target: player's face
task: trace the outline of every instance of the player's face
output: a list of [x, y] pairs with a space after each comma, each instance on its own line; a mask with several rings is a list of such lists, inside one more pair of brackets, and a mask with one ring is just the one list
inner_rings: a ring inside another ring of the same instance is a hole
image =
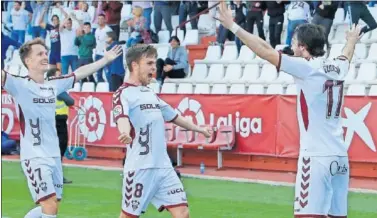
[[294, 56], [300, 56], [301, 58], [302, 54], [302, 46], [299, 45], [297, 39], [296, 35], [294, 35], [292, 39], [292, 43], [291, 48], [293, 50], [294, 54]]
[[139, 70], [139, 80], [142, 85], [146, 86], [146, 85], [150, 84], [151, 80], [153, 76], [156, 72], [156, 58], [154, 57], [142, 57], [138, 64]]
[[38, 72], [43, 74], [44, 73], [48, 70], [49, 66], [48, 61], [48, 52], [44, 46], [37, 44], [32, 46], [31, 52], [27, 58], [26, 57], [25, 61], [29, 69], [33, 71]]

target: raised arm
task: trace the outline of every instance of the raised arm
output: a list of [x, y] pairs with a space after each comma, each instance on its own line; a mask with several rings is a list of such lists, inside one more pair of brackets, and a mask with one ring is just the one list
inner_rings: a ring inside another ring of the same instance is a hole
[[343, 47], [342, 55], [346, 57], [349, 61], [351, 61], [354, 53], [356, 43], [358, 42], [363, 35], [360, 36], [361, 28], [361, 27], [362, 26], [353, 24], [351, 30], [348, 31], [346, 37], [347, 41], [344, 48]]
[[46, 28], [46, 23], [42, 22], [44, 21], [45, 12], [46, 13], [48, 9], [47, 7], [44, 7], [42, 13], [42, 15], [40, 17], [38, 22], [39, 24], [42, 28]]
[[237, 25], [233, 20], [232, 13], [230, 9], [229, 10], [225, 2], [226, 1], [222, 1], [219, 6], [219, 18], [215, 18], [220, 21], [223, 26], [231, 31], [248, 47], [259, 57], [266, 60], [275, 66], [279, 66], [279, 53], [270, 46], [267, 42], [260, 38], [246, 31], [242, 28]]
[[107, 65], [107, 64], [111, 62], [119, 56], [122, 55], [122, 47], [120, 46], [114, 46], [111, 50], [107, 51], [105, 51], [104, 57], [101, 59], [93, 63], [83, 66], [79, 68], [75, 71], [76, 79], [76, 81], [78, 81], [87, 77], [98, 71], [100, 69]]

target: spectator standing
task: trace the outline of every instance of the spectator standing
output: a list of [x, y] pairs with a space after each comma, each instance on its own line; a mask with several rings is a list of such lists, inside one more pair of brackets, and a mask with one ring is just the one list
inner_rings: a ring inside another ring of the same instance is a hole
[[325, 29], [327, 46], [329, 46], [328, 38], [329, 34], [330, 33], [334, 18], [335, 18], [335, 14], [338, 8], [339, 2], [337, 1], [322, 1], [317, 7], [315, 11], [315, 13], [313, 17], [312, 23], [315, 24], [323, 26]]
[[39, 37], [45, 39], [46, 35], [46, 30], [40, 27], [40, 21], [41, 19], [43, 23], [48, 23], [48, 18], [46, 13], [42, 13], [44, 12], [42, 11], [47, 11], [50, 5], [50, 2], [44, 2], [40, 0], [36, 1], [37, 2], [34, 1], [30, 2], [31, 6], [33, 11], [31, 24], [32, 32], [32, 37], [33, 39]]
[[8, 50], [9, 46], [14, 46], [16, 48], [20, 48], [22, 44], [17, 41], [13, 40], [13, 39], [6, 35], [2, 32], [1, 33], [2, 44], [1, 49], [1, 69], [4, 69], [4, 61], [6, 57], [6, 51]]
[[151, 20], [151, 14], [153, 10], [151, 1], [132, 1], [132, 6], [133, 8], [137, 6], [141, 7], [143, 10], [143, 16], [146, 20], [145, 24], [145, 28], [146, 30], [150, 30]]
[[[191, 25], [192, 29], [198, 29], [198, 19], [193, 19], [191, 18], [198, 14], [198, 5], [197, 1], [183, 1], [183, 0], [180, 2], [179, 11], [179, 24], [180, 24], [186, 21], [187, 19], [188, 14], [191, 20], [192, 19], [190, 22], [191, 22]], [[179, 28], [184, 31], [184, 36], [186, 33], [186, 25], [184, 25]]]
[[291, 46], [291, 43], [294, 31], [298, 25], [303, 24], [308, 22], [311, 16], [310, 15], [310, 6], [307, 2], [301, 1], [294, 1], [289, 4], [287, 12], [288, 20], [287, 34], [286, 43], [289, 46]]
[[146, 19], [142, 16], [143, 12], [142, 8], [138, 6], [133, 7], [133, 12], [132, 12], [134, 16], [131, 20], [127, 21], [128, 25], [131, 27], [131, 33], [130, 37], [127, 41], [127, 46], [128, 48], [132, 46], [141, 42], [143, 42], [147, 44], [152, 43], [151, 38], [149, 33], [145, 28]]
[[[90, 23], [84, 23], [83, 28], [79, 28], [76, 33], [75, 44], [79, 49], [78, 53], [79, 55], [79, 61], [78, 59], [79, 66], [83, 66], [88, 64], [93, 63], [93, 50], [96, 46], [96, 41], [95, 37], [91, 32], [91, 27]], [[82, 80], [84, 82], [88, 80], [88, 78], [90, 82], [95, 82], [93, 75], [89, 76], [89, 77]]]
[[248, 11], [246, 17], [246, 26], [247, 31], [253, 34], [254, 32], [254, 24], [258, 25], [257, 26], [259, 37], [265, 40], [264, 27], [264, 12], [266, 9], [266, 3], [263, 1], [248, 1], [247, 4]]
[[359, 19], [362, 19], [367, 25], [363, 27], [360, 33], [361, 34], [363, 34], [377, 28], [377, 24], [376, 21], [370, 12], [367, 6], [364, 1], [349, 1], [347, 5], [348, 13], [349, 13], [351, 18], [350, 21], [350, 27], [354, 24], [358, 24]]
[[275, 49], [276, 45], [281, 44], [281, 35], [282, 33], [284, 20], [285, 6], [286, 3], [282, 1], [266, 1], [267, 11], [269, 17], [270, 15], [269, 26], [269, 37], [271, 46]]
[[[247, 8], [246, 4], [239, 0], [235, 1], [234, 0], [235, 18], [235, 22], [240, 26], [243, 28], [245, 28], [246, 24], [246, 14]], [[240, 51], [241, 47], [243, 44], [241, 40], [236, 37], [235, 36], [235, 41], [237, 46], [238, 54]]]
[[166, 26], [171, 36], [173, 29], [171, 21], [172, 15], [172, 9], [169, 2], [167, 1], [155, 1], [154, 4], [154, 24], [156, 32], [157, 35], [160, 30], [161, 30], [162, 22], [162, 18], [164, 21]]
[[92, 31], [94, 35], [95, 33], [95, 32], [98, 27], [98, 19], [99, 15], [104, 14], [104, 11], [102, 9], [102, 1], [97, 2], [96, 0], [94, 3], [93, 1], [93, 4], [96, 9], [94, 16], [92, 19]]
[[65, 40], [61, 40], [61, 56], [62, 74], [64, 75], [68, 74], [70, 66], [73, 73], [78, 67], [78, 48], [75, 44], [76, 33], [76, 29], [72, 29], [72, 19], [67, 17], [64, 21], [60, 26], [59, 30], [60, 32], [60, 37]]
[[[106, 15], [102, 14], [98, 16], [98, 27], [95, 32], [96, 46], [96, 51], [95, 59], [96, 61], [102, 59], [104, 55], [104, 51], [106, 47], [106, 45], [107, 33], [113, 31], [110, 27], [106, 25], [106, 21], [105, 16]], [[103, 72], [104, 68], [103, 68], [97, 71], [97, 82], [104, 82], [103, 76]]]
[[89, 5], [85, 2], [84, 2], [79, 6], [82, 7], [78, 10], [75, 10], [75, 15], [76, 19], [80, 24], [88, 22], [91, 22], [91, 17], [88, 11], [89, 7]]
[[31, 16], [29, 16], [29, 11], [28, 13], [25, 9], [21, 8], [21, 1], [14, 1], [14, 6], [10, 13], [11, 15], [12, 22], [13, 26], [13, 29], [11, 35], [12, 38], [22, 44], [24, 43], [27, 26], [30, 20]]
[[[217, 42], [222, 48], [223, 49], [225, 41], [228, 39], [228, 40], [233, 41], [235, 37], [235, 36], [232, 32], [225, 28], [220, 24], [218, 31], [217, 37], [216, 40]], [[232, 15], [234, 20], [235, 14], [235, 4], [232, 2], [227, 2], [227, 6], [232, 10]]]
[[[122, 84], [124, 79], [125, 73], [125, 71], [123, 61], [123, 56], [119, 56], [113, 62], [112, 61], [108, 67], [109, 71], [108, 72], [109, 77], [108, 78], [109, 85], [109, 89], [111, 92], [115, 92]], [[115, 32], [108, 32], [107, 35], [107, 39], [106, 41], [108, 45], [107, 50], [111, 50], [114, 46], [119, 45]]]
[[40, 18], [40, 24], [41, 28], [50, 31], [49, 38], [50, 36], [50, 50], [49, 61], [50, 67], [57, 68], [61, 71], [61, 47], [59, 30], [60, 24], [59, 18], [57, 15], [53, 15], [52, 18], [52, 24], [54, 25], [44, 23], [42, 18], [45, 14], [47, 12], [47, 8], [44, 9]]
[[180, 41], [178, 37], [176, 36], [172, 36], [169, 41], [171, 47], [168, 53], [167, 57], [165, 61], [161, 59], [161, 58], [157, 60], [157, 73], [156, 78], [160, 85], [162, 87], [164, 80], [167, 76], [171, 78], [185, 78], [188, 72], [189, 65], [188, 64], [188, 56], [185, 47], [181, 46], [180, 45]]
[[120, 29], [121, 12], [123, 5], [120, 1], [108, 1], [102, 3], [102, 8], [106, 15], [107, 20], [106, 21], [107, 25], [115, 32], [118, 38], [117, 37], [117, 41], [119, 39]]

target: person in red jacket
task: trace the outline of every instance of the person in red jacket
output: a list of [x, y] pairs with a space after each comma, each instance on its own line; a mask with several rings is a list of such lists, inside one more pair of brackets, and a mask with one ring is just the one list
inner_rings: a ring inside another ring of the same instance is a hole
[[119, 40], [120, 28], [121, 12], [123, 5], [120, 1], [107, 1], [102, 3], [102, 8], [106, 15], [107, 22], [106, 20], [106, 22], [109, 27], [115, 32], [117, 36], [117, 40]]

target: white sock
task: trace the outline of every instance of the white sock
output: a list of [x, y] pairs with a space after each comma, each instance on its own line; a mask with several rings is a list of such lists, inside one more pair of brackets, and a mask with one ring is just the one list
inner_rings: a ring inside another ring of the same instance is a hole
[[58, 215], [53, 215], [43, 214], [43, 212], [41, 218], [56, 218], [57, 216]]
[[42, 211], [41, 206], [37, 206], [39, 207], [34, 208], [27, 213], [24, 218], [40, 218], [42, 215]]

